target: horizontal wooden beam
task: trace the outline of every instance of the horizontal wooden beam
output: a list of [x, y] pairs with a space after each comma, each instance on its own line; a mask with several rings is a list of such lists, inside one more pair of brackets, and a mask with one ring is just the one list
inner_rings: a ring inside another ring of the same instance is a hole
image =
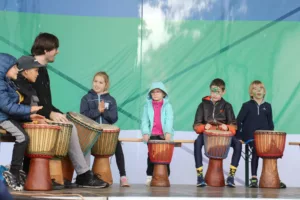
[[289, 142], [289, 145], [300, 145], [300, 142]]

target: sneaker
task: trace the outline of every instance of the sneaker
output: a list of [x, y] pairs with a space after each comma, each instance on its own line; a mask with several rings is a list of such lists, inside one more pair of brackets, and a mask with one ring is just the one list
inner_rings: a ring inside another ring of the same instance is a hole
[[280, 189], [283, 189], [287, 187], [286, 184], [281, 181], [280, 182]]
[[256, 178], [252, 178], [251, 177], [250, 182], [249, 188], [258, 188], [258, 179]]
[[198, 175], [197, 178], [197, 187], [203, 187], [207, 186], [207, 185], [203, 177], [203, 175]]
[[66, 179], [64, 181], [64, 188], [68, 189], [71, 188], [75, 188], [79, 186], [75, 183], [72, 183], [72, 182]]
[[20, 175], [20, 184], [24, 187], [26, 180], [27, 177], [25, 172], [22, 170], [19, 171]]
[[4, 177], [8, 185], [12, 190], [17, 191], [22, 191], [24, 189], [22, 185], [20, 183], [20, 178], [19, 176], [21, 175], [14, 176], [16, 175], [14, 175], [9, 171], [4, 171], [3, 173], [3, 177]]
[[90, 170], [82, 174], [77, 176], [76, 179], [76, 183], [79, 187], [90, 188], [104, 188], [109, 187], [109, 184], [102, 180], [98, 174], [93, 174]]
[[52, 189], [55, 190], [60, 190], [64, 189], [64, 185], [60, 184], [55, 181], [55, 179], [51, 179], [52, 181]]
[[146, 186], [150, 186], [151, 185], [152, 177], [153, 176], [147, 176], [146, 181]]
[[130, 187], [129, 182], [128, 184], [128, 180], [126, 176], [122, 176], [120, 179], [120, 186], [123, 187]]
[[228, 176], [226, 180], [226, 186], [234, 188], [235, 187], [234, 178], [233, 176]]

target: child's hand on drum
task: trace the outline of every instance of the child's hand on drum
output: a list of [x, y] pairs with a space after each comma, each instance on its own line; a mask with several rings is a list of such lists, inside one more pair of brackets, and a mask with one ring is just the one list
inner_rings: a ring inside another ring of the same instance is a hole
[[103, 100], [101, 100], [98, 105], [98, 109], [100, 113], [103, 113], [105, 109], [105, 105]]
[[167, 133], [166, 132], [165, 139], [167, 141], [171, 141], [171, 134]]
[[212, 126], [211, 124], [207, 123], [205, 126], [205, 130], [209, 130]]
[[42, 109], [44, 107], [42, 106], [31, 106], [30, 112], [33, 113], [38, 111]]
[[223, 131], [228, 131], [228, 129], [227, 125], [223, 124], [220, 126]]
[[143, 137], [143, 142], [146, 143], [147, 143], [149, 139], [149, 135], [148, 134], [144, 134]]
[[45, 120], [45, 117], [41, 115], [37, 114], [32, 114], [31, 113], [30, 118], [32, 121], [36, 121]]

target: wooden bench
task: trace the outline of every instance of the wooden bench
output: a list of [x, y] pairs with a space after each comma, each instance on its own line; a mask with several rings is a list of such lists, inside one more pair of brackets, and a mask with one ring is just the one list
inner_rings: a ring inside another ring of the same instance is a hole
[[300, 146], [300, 142], [289, 142], [289, 145], [293, 145]]
[[[120, 138], [119, 141], [124, 142], [143, 142], [142, 138]], [[194, 143], [195, 140], [174, 140], [175, 144], [175, 147], [181, 147], [182, 145], [182, 143]]]
[[13, 136], [5, 130], [1, 128], [0, 129], [0, 142], [15, 142], [15, 137]]

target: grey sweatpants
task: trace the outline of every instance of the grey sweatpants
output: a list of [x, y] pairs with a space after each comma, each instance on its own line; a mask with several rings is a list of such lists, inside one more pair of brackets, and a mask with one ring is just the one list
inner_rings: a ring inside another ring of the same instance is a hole
[[20, 170], [23, 162], [25, 152], [29, 143], [29, 137], [28, 135], [22, 127], [19, 122], [18, 122], [14, 120], [6, 120], [1, 122], [0, 121], [0, 126], [16, 138], [12, 154], [11, 167], [11, 173], [13, 169], [15, 172]]
[[77, 174], [78, 175], [82, 174], [91, 169], [89, 167], [90, 163], [90, 154], [88, 154], [85, 156], [84, 156], [80, 146], [79, 141], [77, 130], [75, 125], [71, 122], [73, 125], [72, 133], [71, 135], [68, 153], [70, 159]]

